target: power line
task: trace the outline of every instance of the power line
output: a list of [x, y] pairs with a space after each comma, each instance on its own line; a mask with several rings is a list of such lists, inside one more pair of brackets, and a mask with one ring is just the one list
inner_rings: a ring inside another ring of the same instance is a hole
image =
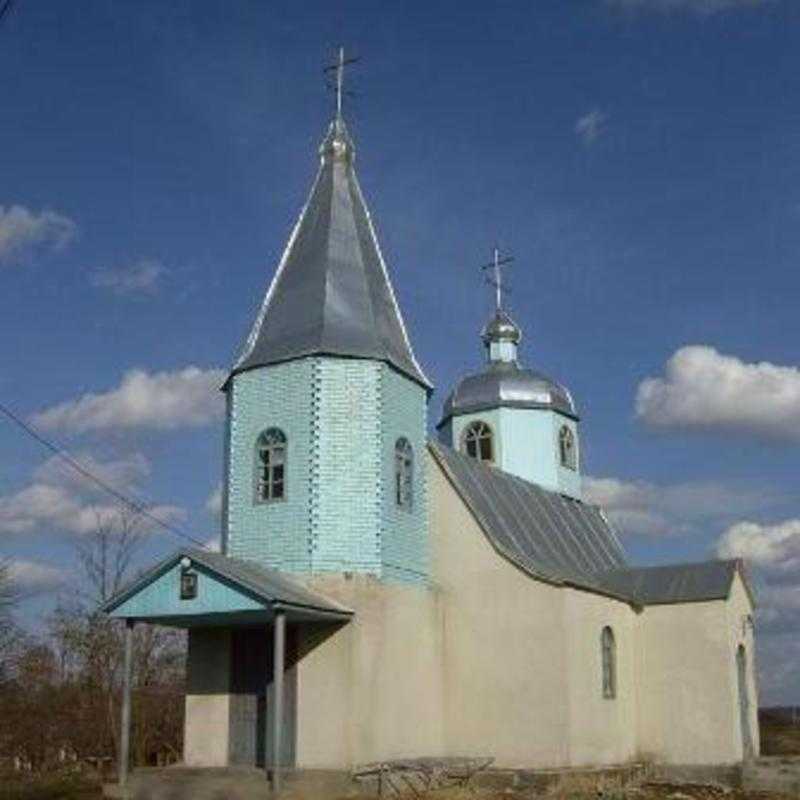
[[146, 504], [127, 496], [93, 473], [62, 448], [50, 441], [6, 406], [0, 402], [0, 412], [46, 449], [51, 452], [84, 477], [98, 486], [113, 497], [125, 507], [150, 520], [168, 532], [187, 540], [204, 549], [209, 549], [207, 545], [150, 512]]

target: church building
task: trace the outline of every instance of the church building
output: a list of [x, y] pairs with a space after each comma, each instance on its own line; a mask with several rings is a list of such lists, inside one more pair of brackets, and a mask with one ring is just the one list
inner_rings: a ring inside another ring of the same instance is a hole
[[[227, 401], [221, 552], [183, 548], [155, 566], [103, 607], [110, 615], [127, 621], [128, 664], [133, 624], [148, 623], [185, 628], [188, 636], [184, 762], [197, 767], [252, 765], [278, 773], [293, 769], [352, 770], [360, 765], [399, 758], [488, 756], [498, 768], [536, 769], [625, 764], [644, 759], [679, 765], [730, 765], [759, 753], [754, 654], [753, 595], [740, 560], [647, 567], [631, 565], [604, 511], [582, 499], [580, 407], [566, 387], [524, 364], [520, 349], [524, 332], [499, 302], [481, 333], [483, 363], [451, 388], [438, 420], [430, 420], [433, 385], [416, 358], [355, 170], [356, 151], [339, 106], [319, 149], [320, 167], [243, 350], [222, 387]], [[126, 734], [123, 730], [123, 781], [127, 767]], [[129, 699], [123, 712], [123, 728], [131, 720]]]

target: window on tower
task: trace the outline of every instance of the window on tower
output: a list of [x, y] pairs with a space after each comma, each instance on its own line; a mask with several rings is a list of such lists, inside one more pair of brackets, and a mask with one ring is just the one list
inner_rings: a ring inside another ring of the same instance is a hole
[[615, 638], [611, 627], [607, 626], [602, 629], [601, 640], [602, 672], [602, 693], [604, 698], [609, 699], [615, 699], [617, 691], [616, 668], [616, 647]]
[[411, 510], [413, 503], [413, 449], [409, 441], [402, 436], [395, 443], [395, 483], [396, 503], [398, 507]]
[[568, 426], [564, 425], [559, 432], [559, 446], [560, 462], [563, 467], [573, 470], [577, 470], [577, 458], [574, 435], [572, 431]]
[[493, 434], [491, 429], [487, 423], [478, 420], [471, 423], [466, 429], [463, 436], [462, 450], [469, 456], [483, 462], [493, 463], [494, 459]]
[[283, 432], [276, 428], [269, 428], [258, 437], [256, 449], [256, 487], [255, 498], [257, 503], [263, 503], [284, 500], [286, 493], [287, 439]]

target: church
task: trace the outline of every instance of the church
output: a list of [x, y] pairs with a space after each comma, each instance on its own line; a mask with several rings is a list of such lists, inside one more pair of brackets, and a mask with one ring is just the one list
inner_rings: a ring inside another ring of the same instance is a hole
[[499, 302], [480, 334], [484, 363], [451, 388], [438, 420], [429, 420], [433, 386], [414, 353], [355, 169], [356, 150], [342, 115], [340, 90], [338, 108], [320, 147], [318, 172], [240, 356], [225, 381], [226, 414], [221, 552], [183, 548], [148, 571], [105, 605], [105, 612], [126, 622], [126, 676], [121, 745], [121, 783], [127, 776], [132, 626], [150, 623], [188, 630], [184, 763], [196, 767], [264, 767], [277, 782], [285, 770], [350, 770], [368, 763], [414, 757], [492, 757], [497, 768], [526, 769], [618, 765], [644, 760], [677, 765], [732, 765], [759, 753], [752, 591], [740, 560], [646, 567], [631, 565], [603, 509], [582, 500], [580, 407], [565, 386], [525, 365], [520, 353], [523, 331]]

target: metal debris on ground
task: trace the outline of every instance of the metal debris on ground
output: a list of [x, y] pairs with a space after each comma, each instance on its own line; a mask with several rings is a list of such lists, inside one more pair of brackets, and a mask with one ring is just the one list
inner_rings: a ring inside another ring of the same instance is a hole
[[486, 770], [495, 760], [490, 757], [464, 758], [453, 757], [449, 758], [424, 758], [376, 762], [356, 769], [352, 776], [357, 780], [376, 780], [378, 797], [395, 797], [407, 795], [419, 798], [432, 791], [456, 787], [468, 787], [473, 777], [480, 772]]

